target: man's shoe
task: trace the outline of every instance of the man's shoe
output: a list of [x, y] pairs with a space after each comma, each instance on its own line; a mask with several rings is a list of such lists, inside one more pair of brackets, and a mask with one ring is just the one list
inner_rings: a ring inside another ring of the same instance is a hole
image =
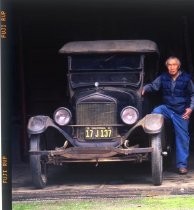
[[186, 168], [180, 168], [178, 169], [179, 173], [179, 174], [183, 175], [188, 173], [188, 169]]

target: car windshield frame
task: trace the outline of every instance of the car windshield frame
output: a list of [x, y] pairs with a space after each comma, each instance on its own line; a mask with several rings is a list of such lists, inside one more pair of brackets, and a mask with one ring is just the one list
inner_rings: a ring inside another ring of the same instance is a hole
[[75, 54], [68, 56], [68, 67], [69, 71], [98, 71], [103, 70], [110, 71], [115, 70], [113, 71], [130, 70], [137, 70], [142, 68], [142, 58], [141, 54], [133, 53], [134, 54], [126, 53], [107, 53], [102, 54]]
[[[132, 71], [134, 72], [129, 71], [121, 72], [116, 72], [108, 71], [110, 72], [105, 71], [95, 72], [80, 72], [70, 73], [68, 74], [68, 78], [72, 88], [85, 87], [89, 87], [93, 86], [94, 87], [96, 83], [100, 86], [128, 86], [132, 87], [137, 88], [140, 86], [142, 79], [143, 75], [143, 71], [138, 71], [140, 70], [136, 71]], [[78, 81], [76, 82], [75, 83], [77, 77]], [[129, 77], [130, 79], [132, 81], [129, 81]], [[102, 78], [101, 80], [98, 78]]]

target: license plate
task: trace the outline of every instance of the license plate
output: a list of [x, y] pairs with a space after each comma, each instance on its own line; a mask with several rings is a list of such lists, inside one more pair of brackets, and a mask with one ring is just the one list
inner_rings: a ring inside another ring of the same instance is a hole
[[111, 127], [86, 127], [85, 130], [85, 139], [109, 139], [113, 137], [113, 131]]

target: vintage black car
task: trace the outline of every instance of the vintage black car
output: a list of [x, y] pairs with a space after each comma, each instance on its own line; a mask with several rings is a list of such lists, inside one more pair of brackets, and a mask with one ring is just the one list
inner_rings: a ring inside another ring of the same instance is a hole
[[[62, 47], [59, 52], [65, 55], [68, 61], [68, 72], [67, 77], [68, 81], [69, 105], [66, 107], [61, 106], [54, 112], [53, 117], [39, 115], [30, 118], [28, 124], [28, 131], [30, 138], [30, 163], [33, 183], [38, 188], [42, 188], [46, 186], [47, 180], [47, 166], [50, 164], [61, 164], [67, 162], [96, 162], [98, 163], [106, 161], [133, 161], [141, 163], [143, 161], [150, 161], [152, 172], [152, 180], [154, 185], [161, 185], [162, 181], [163, 167], [163, 155], [166, 151], [164, 133], [164, 120], [161, 114], [150, 114], [151, 106], [141, 94], [142, 88], [145, 83], [151, 81], [157, 72], [158, 56], [159, 55], [158, 48], [155, 42], [148, 40], [104, 40], [102, 41], [87, 41], [69, 42]], [[44, 135], [50, 126], [55, 129], [62, 135], [63, 140], [61, 145], [55, 145], [55, 137], [52, 141], [54, 145], [52, 149], [47, 146], [47, 140]]]

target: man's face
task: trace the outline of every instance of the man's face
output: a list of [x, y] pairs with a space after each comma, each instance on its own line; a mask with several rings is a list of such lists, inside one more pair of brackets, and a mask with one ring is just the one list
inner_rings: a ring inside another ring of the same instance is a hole
[[179, 63], [177, 59], [170, 59], [168, 62], [167, 66], [169, 74], [172, 76], [176, 76], [178, 73], [180, 67]]

